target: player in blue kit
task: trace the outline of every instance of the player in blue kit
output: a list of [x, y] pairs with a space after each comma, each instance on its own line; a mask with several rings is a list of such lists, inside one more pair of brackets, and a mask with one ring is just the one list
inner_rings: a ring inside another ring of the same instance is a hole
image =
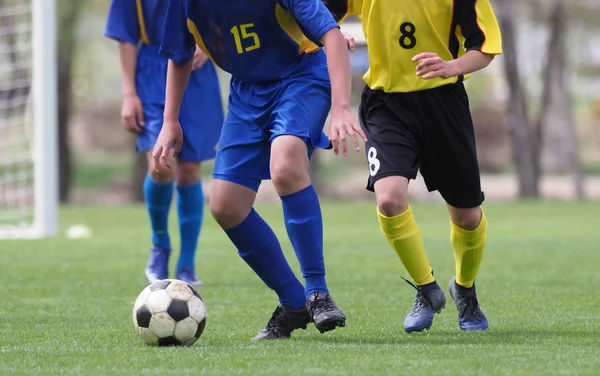
[[[331, 298], [326, 282], [323, 252], [323, 227], [319, 201], [308, 174], [309, 157], [315, 148], [333, 148], [337, 155], [340, 148], [347, 155], [346, 134], [351, 135], [355, 148], [359, 150], [357, 134], [364, 139], [364, 135], [349, 110], [350, 90], [350, 70], [347, 44], [332, 14], [320, 0], [169, 0], [161, 53], [172, 60], [169, 64], [164, 124], [153, 153], [157, 166], [164, 165], [173, 146], [176, 153], [181, 149], [182, 131], [176, 116], [193, 61], [196, 44], [219, 66], [232, 74], [228, 112], [219, 141], [213, 174], [210, 204], [211, 212], [238, 250], [239, 254], [269, 288], [276, 292], [280, 302], [267, 325], [254, 339], [288, 338], [293, 330], [305, 327], [311, 320], [322, 333], [345, 325], [346, 317]], [[297, 279], [284, 256], [279, 242], [269, 225], [252, 209], [261, 180], [271, 178], [281, 198], [287, 232], [299, 261], [306, 287]], [[331, 118], [328, 138], [322, 131], [330, 108]]]
[[153, 148], [163, 124], [163, 117], [168, 60], [159, 54], [160, 41], [162, 37], [167, 1], [161, 0], [112, 0], [106, 27], [105, 36], [119, 41], [122, 76], [123, 96], [122, 121], [126, 129], [138, 136], [136, 150], [148, 154], [148, 172], [143, 189], [152, 229], [152, 248], [145, 274], [149, 283], [168, 277], [168, 262], [171, 251], [171, 245], [168, 229], [168, 218], [173, 196], [173, 180], [176, 179], [177, 201], [181, 249], [176, 269], [176, 278], [194, 285], [202, 284], [195, 275], [195, 255], [203, 217], [204, 196], [200, 179], [200, 163], [214, 158], [216, 146], [223, 122], [223, 112], [218, 79], [214, 65], [199, 48], [193, 52], [193, 72], [177, 116], [186, 132], [181, 151], [174, 162], [176, 169], [158, 171], [154, 164], [149, 151]]

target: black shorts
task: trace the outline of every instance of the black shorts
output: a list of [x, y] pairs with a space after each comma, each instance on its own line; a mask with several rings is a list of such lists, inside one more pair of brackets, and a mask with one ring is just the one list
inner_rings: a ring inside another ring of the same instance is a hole
[[374, 191], [374, 183], [379, 179], [389, 176], [401, 176], [414, 180], [419, 169], [429, 191], [437, 190], [449, 205], [460, 208], [471, 208], [479, 206], [484, 200], [484, 195], [481, 190], [480, 175], [477, 158], [475, 137], [467, 93], [462, 82], [427, 90], [408, 93], [386, 93], [380, 90], [372, 90], [367, 87], [363, 90], [359, 116], [362, 128], [367, 135], [366, 151], [370, 174], [367, 189]]

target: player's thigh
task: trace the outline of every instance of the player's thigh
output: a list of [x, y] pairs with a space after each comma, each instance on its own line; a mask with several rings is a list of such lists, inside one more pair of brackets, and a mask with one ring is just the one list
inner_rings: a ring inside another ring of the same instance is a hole
[[439, 88], [432, 92], [428, 98], [427, 108], [430, 110], [422, 112], [427, 115], [427, 133], [422, 163], [422, 173], [430, 190], [437, 190], [449, 205], [456, 208], [476, 208], [484, 201], [484, 196], [481, 190], [480, 175], [473, 124], [469, 108], [469, 104], [467, 95], [462, 84], [456, 84]]
[[[378, 181], [388, 177], [402, 177], [408, 180], [415, 178], [419, 169], [420, 157], [420, 139], [413, 129], [415, 120], [410, 111], [404, 111], [404, 102], [392, 100], [385, 97], [391, 95], [378, 91], [373, 91], [366, 87], [362, 95], [359, 111], [359, 119], [361, 126], [367, 137], [365, 148], [369, 173], [367, 189], [376, 192], [376, 187], [380, 189], [380, 195], [388, 195], [383, 191], [389, 184], [374, 184]], [[396, 192], [396, 200], [401, 200], [400, 193]]]
[[269, 127], [271, 135], [271, 140], [282, 135], [296, 136], [304, 141], [308, 147], [309, 153], [316, 148], [330, 148], [329, 140], [323, 131], [331, 105], [331, 90], [326, 67], [318, 67], [283, 82], [280, 94], [275, 103], [271, 116]]
[[213, 178], [231, 182], [244, 186], [256, 192], [260, 185], [261, 181], [269, 178], [270, 143], [268, 134], [250, 119], [238, 117], [231, 108], [225, 119], [218, 143], [213, 170]]

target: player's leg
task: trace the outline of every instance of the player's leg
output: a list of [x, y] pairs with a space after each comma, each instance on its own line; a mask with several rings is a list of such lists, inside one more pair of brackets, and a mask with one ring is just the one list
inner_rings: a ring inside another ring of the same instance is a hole
[[285, 223], [287, 232], [299, 262], [301, 271], [305, 280], [307, 305], [317, 329], [323, 333], [345, 325], [346, 315], [337, 306], [329, 293], [325, 277], [325, 267], [323, 251], [323, 223], [319, 199], [309, 177], [309, 151], [316, 147], [326, 147], [329, 143], [322, 131], [330, 106], [328, 78], [320, 79], [318, 74], [316, 78], [299, 78], [286, 83], [273, 115], [271, 127], [272, 138], [270, 168], [271, 178], [282, 202]]
[[195, 258], [202, 225], [204, 209], [204, 193], [202, 187], [200, 166], [202, 162], [213, 159], [215, 155], [215, 149], [223, 123], [223, 112], [218, 79], [215, 69], [211, 62], [207, 62], [202, 68], [192, 73], [184, 96], [180, 113], [180, 120], [184, 134], [184, 141], [178, 158], [176, 178], [177, 200], [177, 209], [179, 221], [180, 245], [180, 253], [176, 269], [176, 277], [192, 285], [200, 285], [203, 283], [196, 277]]
[[304, 288], [293, 272], [284, 255], [280, 244], [274, 232], [253, 207], [254, 202], [261, 180], [268, 177], [269, 143], [265, 140], [263, 131], [256, 124], [243, 120], [229, 111], [224, 125], [215, 162], [210, 200], [210, 209], [213, 216], [236, 247], [240, 256], [268, 287], [275, 291], [279, 299], [279, 304], [266, 327], [254, 339], [269, 339], [288, 338], [293, 330], [300, 328], [305, 329], [310, 320], [305, 304]]
[[488, 322], [479, 305], [474, 283], [482, 260], [486, 242], [487, 221], [481, 207], [484, 197], [481, 189], [480, 178], [472, 119], [469, 110], [467, 96], [462, 83], [437, 89], [431, 93], [429, 107], [438, 109], [428, 113], [435, 121], [431, 123], [437, 125], [430, 130], [430, 139], [427, 167], [435, 176], [435, 186], [447, 203], [451, 219], [451, 241], [454, 251], [456, 267], [456, 275], [450, 282], [450, 291], [459, 311], [459, 325], [464, 330], [487, 330]]
[[480, 306], [474, 282], [483, 258], [487, 237], [487, 221], [483, 209], [479, 206], [468, 208], [458, 208], [448, 204], [451, 220], [451, 242], [454, 252], [455, 260], [456, 276], [452, 278], [449, 284], [450, 293], [456, 304], [459, 314], [459, 325], [461, 329], [468, 331], [487, 330], [489, 325], [487, 319]]
[[365, 88], [362, 98], [359, 114], [361, 125], [367, 136], [366, 152], [370, 175], [367, 188], [375, 192], [377, 203], [377, 216], [382, 232], [402, 262], [413, 281], [417, 292], [414, 304], [404, 323], [404, 327], [407, 332], [421, 331], [431, 328], [435, 312], [439, 313], [445, 307], [446, 301], [445, 295], [435, 280], [426, 253], [422, 236], [409, 204], [407, 194], [409, 179], [415, 178], [418, 170], [421, 140], [418, 131], [418, 121], [413, 114], [411, 95], [391, 95]]
[[204, 194], [200, 177], [200, 163], [190, 162], [181, 159], [177, 159], [176, 181], [178, 222], [180, 237], [180, 252], [176, 268], [176, 278], [185, 282], [191, 285], [198, 286], [204, 284], [196, 277], [195, 257], [204, 214]]
[[148, 172], [145, 179], [143, 188], [145, 203], [150, 220], [152, 245], [151, 252], [145, 271], [146, 278], [150, 284], [157, 280], [168, 278], [168, 262], [171, 251], [171, 246], [168, 228], [168, 218], [173, 196], [173, 184], [174, 174], [170, 171], [157, 172], [152, 159], [151, 152], [162, 126], [162, 110], [161, 106], [144, 105], [144, 109], [146, 122], [142, 133], [138, 136], [136, 148], [138, 152], [145, 152], [148, 160]]

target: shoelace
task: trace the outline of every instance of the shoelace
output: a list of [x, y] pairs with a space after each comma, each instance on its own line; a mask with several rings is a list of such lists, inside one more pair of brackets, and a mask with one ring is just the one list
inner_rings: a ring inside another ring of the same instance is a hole
[[415, 308], [421, 309], [427, 307], [434, 307], [432, 303], [427, 296], [420, 291], [417, 285], [408, 280], [403, 277], [400, 277], [417, 291], [417, 293], [414, 304], [413, 310], [415, 310]]
[[283, 307], [280, 306], [279, 305], [273, 313], [272, 316], [267, 325], [267, 328], [276, 328], [279, 326], [283, 326], [282, 322], [283, 320]]
[[314, 314], [318, 315], [325, 311], [328, 311], [333, 308], [333, 306], [330, 300], [326, 297], [324, 298], [318, 298], [310, 302], [310, 310], [314, 312]]
[[462, 318], [467, 318], [479, 321], [481, 318], [480, 312], [478, 308], [477, 298], [473, 295], [464, 297], [461, 301], [459, 308], [459, 316]]

